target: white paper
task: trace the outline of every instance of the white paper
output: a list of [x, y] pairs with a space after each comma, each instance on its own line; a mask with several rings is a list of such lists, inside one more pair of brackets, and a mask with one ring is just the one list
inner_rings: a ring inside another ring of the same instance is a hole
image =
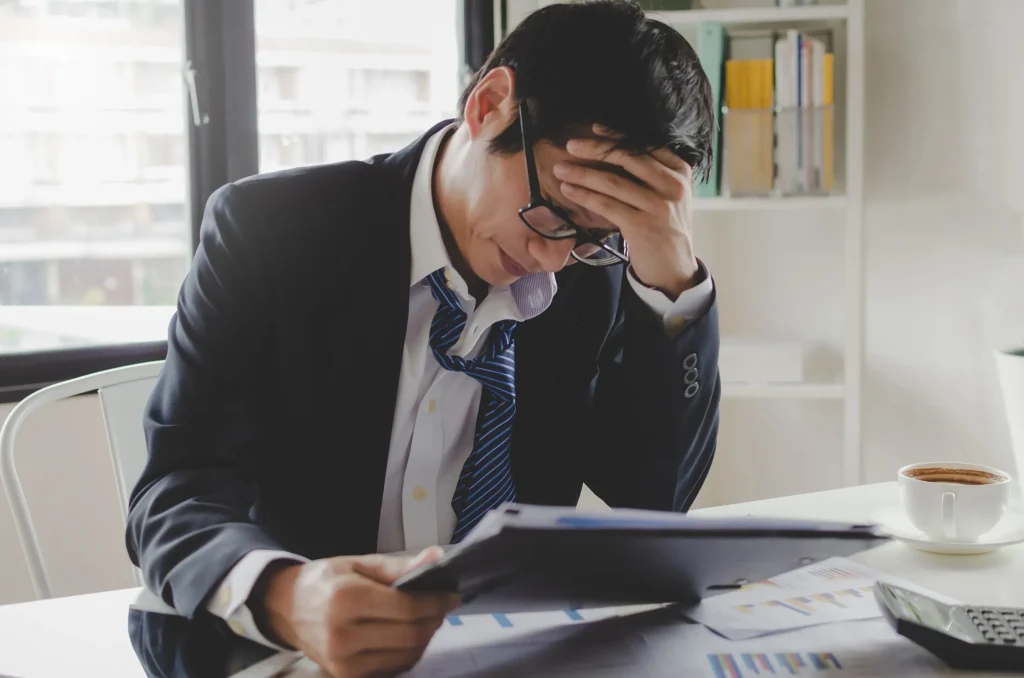
[[746, 587], [740, 590], [708, 598], [692, 609], [687, 610], [687, 615], [730, 639], [742, 639], [833, 622], [879, 618], [881, 614], [873, 593], [874, 583], [879, 580], [922, 593], [944, 603], [953, 604], [957, 601], [843, 558], [832, 558]]
[[[749, 678], [768, 675], [778, 676], [832, 674], [869, 677], [896, 676], [909, 678], [937, 676], [943, 671], [944, 664], [925, 650], [894, 632], [884, 620], [877, 619], [806, 628], [801, 630], [743, 641], [731, 641], [707, 632], [707, 636], [691, 635], [682, 652], [676, 675], [715, 678]], [[647, 633], [646, 639], [653, 644], [652, 633]]]
[[943, 664], [926, 651], [898, 635], [882, 620], [848, 622], [741, 641], [731, 641], [684, 619], [677, 608], [661, 607], [639, 612], [612, 609], [580, 612], [584, 620], [570, 619], [566, 613], [509, 614], [499, 622], [492, 614], [463, 617], [460, 625], [444, 624], [419, 664], [406, 675], [415, 678], [467, 678], [479, 676], [529, 676], [533, 678], [566, 678], [573, 675], [599, 678], [638, 675], [647, 677], [746, 678], [757, 676], [811, 675], [840, 669], [845, 676], [874, 676], [928, 677], [937, 675]]

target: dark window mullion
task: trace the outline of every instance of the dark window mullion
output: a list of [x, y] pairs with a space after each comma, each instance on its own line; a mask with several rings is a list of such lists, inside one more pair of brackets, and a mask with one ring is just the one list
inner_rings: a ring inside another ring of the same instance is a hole
[[189, 161], [189, 210], [191, 217], [193, 247], [197, 246], [199, 231], [206, 202], [214, 191], [225, 184], [258, 172], [257, 92], [255, 56], [255, 21], [253, 0], [185, 0], [185, 67], [193, 71], [195, 87], [195, 103], [187, 100]]

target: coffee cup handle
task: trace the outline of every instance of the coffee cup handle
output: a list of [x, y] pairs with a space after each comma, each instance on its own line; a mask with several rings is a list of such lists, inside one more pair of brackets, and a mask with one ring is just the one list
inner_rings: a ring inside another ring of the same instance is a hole
[[941, 506], [942, 526], [946, 539], [953, 540], [957, 539], [956, 532], [956, 527], [954, 517], [954, 510], [955, 494], [951, 492], [943, 492], [941, 500]]

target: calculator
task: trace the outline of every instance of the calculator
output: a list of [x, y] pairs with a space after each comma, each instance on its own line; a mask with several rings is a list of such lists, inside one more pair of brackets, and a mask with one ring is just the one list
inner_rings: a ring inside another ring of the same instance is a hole
[[945, 604], [921, 594], [879, 581], [875, 583], [874, 594], [884, 616], [897, 632], [934, 654], [950, 666], [958, 669], [1011, 671], [1024, 669], [1024, 609]]

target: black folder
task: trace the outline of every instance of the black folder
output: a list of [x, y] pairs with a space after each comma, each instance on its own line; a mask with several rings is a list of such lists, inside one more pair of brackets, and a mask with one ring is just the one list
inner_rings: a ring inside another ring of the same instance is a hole
[[754, 517], [732, 518], [704, 518], [652, 511], [581, 512], [574, 509], [507, 504], [489, 513], [463, 542], [450, 549], [441, 560], [408, 573], [393, 585], [408, 592], [452, 592], [462, 595], [461, 613], [519, 612], [641, 604], [674, 603], [687, 604], [835, 556], [848, 556], [883, 543], [889, 538], [873, 525]]

